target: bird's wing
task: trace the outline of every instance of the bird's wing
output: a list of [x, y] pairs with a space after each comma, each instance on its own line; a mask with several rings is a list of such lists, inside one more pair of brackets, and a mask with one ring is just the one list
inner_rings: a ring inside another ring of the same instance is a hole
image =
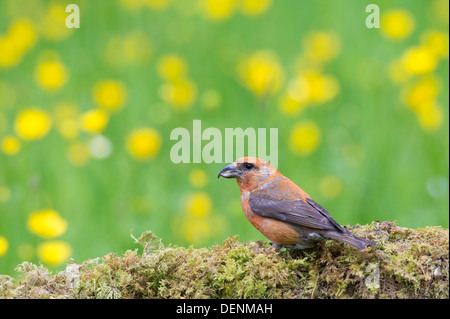
[[338, 229], [344, 232], [346, 232], [346, 229], [345, 229], [334, 220], [331, 216], [328, 211], [327, 211], [320, 205], [314, 201], [310, 198], [307, 198], [306, 200], [308, 204], [312, 206], [313, 207], [324, 216]]
[[345, 229], [340, 226], [330, 215], [324, 208], [309, 198], [306, 199], [306, 202], [300, 199], [296, 200], [277, 200], [268, 196], [267, 192], [260, 192], [256, 191], [251, 194], [249, 198], [249, 207], [254, 213], [264, 217], [272, 218], [278, 220], [301, 226], [325, 230], [334, 230], [338, 229], [345, 232]]

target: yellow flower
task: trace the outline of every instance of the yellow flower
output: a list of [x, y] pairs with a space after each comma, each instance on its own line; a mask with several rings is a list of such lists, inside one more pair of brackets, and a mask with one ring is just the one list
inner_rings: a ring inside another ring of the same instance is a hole
[[428, 104], [436, 99], [441, 87], [441, 83], [438, 78], [433, 76], [429, 76], [424, 78], [410, 86], [406, 86], [402, 93], [402, 99], [405, 104], [414, 110], [420, 109], [423, 104]]
[[57, 121], [61, 121], [67, 119], [76, 119], [79, 113], [78, 106], [74, 103], [70, 101], [62, 101], [57, 104], [55, 108], [55, 120]]
[[207, 193], [202, 192], [198, 192], [193, 194], [188, 197], [186, 206], [186, 210], [187, 214], [196, 217], [205, 217], [211, 213], [212, 207], [212, 201], [210, 197]]
[[239, 64], [238, 68], [239, 74], [245, 86], [255, 94], [261, 96], [269, 92], [274, 93], [278, 91], [282, 83], [284, 75], [280, 64], [277, 57], [273, 52], [267, 51], [257, 51], [248, 57], [243, 59]]
[[211, 228], [210, 223], [202, 218], [196, 218], [188, 217], [183, 221], [182, 228], [182, 232], [186, 240], [191, 244], [201, 244], [208, 240], [211, 234]]
[[302, 75], [298, 75], [289, 81], [287, 88], [287, 95], [292, 99], [302, 104], [309, 102], [310, 96], [310, 84], [307, 78], [306, 77]]
[[51, 91], [55, 91], [59, 89], [67, 83], [68, 77], [68, 72], [64, 65], [60, 62], [56, 60], [51, 60], [47, 61], [40, 62], [37, 66], [35, 74], [35, 78], [37, 82], [44, 90]]
[[181, 57], [177, 55], [173, 54], [167, 54], [158, 59], [157, 64], [157, 71], [159, 76], [167, 80], [172, 81], [177, 80], [181, 78], [184, 78], [187, 72], [188, 68], [186, 61]]
[[402, 66], [405, 71], [412, 74], [418, 75], [422, 75], [434, 71], [437, 65], [438, 60], [434, 54], [426, 47], [414, 47], [409, 49], [402, 55], [401, 60]]
[[80, 120], [81, 124], [81, 128], [85, 131], [91, 133], [97, 133], [102, 132], [105, 128], [107, 124], [109, 119], [107, 114], [105, 111], [98, 109], [92, 109], [82, 114]]
[[63, 137], [67, 139], [74, 139], [78, 137], [79, 132], [78, 127], [78, 123], [76, 120], [72, 119], [64, 119], [57, 123], [57, 126], [58, 130]]
[[20, 62], [22, 58], [22, 54], [16, 50], [10, 38], [2, 36], [0, 36], [0, 52], [2, 52], [2, 54], [0, 54], [0, 68], [6, 68], [11, 67], [16, 65]]
[[69, 139], [74, 139], [78, 136], [79, 132], [78, 117], [78, 106], [70, 102], [61, 102], [56, 106], [55, 111], [55, 123], [57, 128], [59, 132], [64, 138]]
[[208, 182], [208, 177], [204, 170], [200, 169], [195, 169], [191, 171], [189, 175], [189, 180], [190, 182], [194, 187], [201, 188], [206, 186]]
[[58, 212], [52, 209], [45, 209], [43, 210], [35, 211], [31, 213], [28, 219], [28, 227], [31, 232], [36, 234], [46, 239], [60, 236], [66, 232], [68, 225], [67, 221], [60, 216]]
[[311, 71], [300, 74], [294, 83], [289, 87], [289, 91], [291, 95], [301, 102], [306, 101], [316, 103], [324, 103], [329, 101], [333, 99], [339, 92], [339, 83], [337, 79], [333, 76], [329, 75], [323, 75], [316, 71]]
[[8, 201], [10, 199], [11, 195], [11, 191], [8, 187], [4, 186], [0, 186], [0, 203], [4, 203]]
[[76, 166], [81, 166], [85, 165], [88, 161], [90, 157], [90, 151], [88, 146], [84, 143], [80, 142], [76, 142], [76, 143], [71, 144], [67, 153], [67, 157], [70, 163]]
[[311, 71], [318, 71], [322, 69], [323, 69], [323, 61], [316, 60], [312, 60], [308, 57], [306, 53], [304, 53], [300, 55], [295, 59], [294, 67], [294, 71], [298, 74]]
[[410, 79], [411, 75], [410, 73], [406, 72], [406, 71], [403, 67], [402, 62], [398, 59], [393, 61], [392, 61], [389, 66], [389, 75], [391, 80], [396, 83], [401, 83], [405, 82]]
[[32, 23], [26, 19], [19, 19], [14, 21], [10, 27], [9, 31], [9, 35], [13, 42], [15, 47], [19, 52], [23, 52], [31, 48], [35, 43], [37, 39], [37, 36]]
[[336, 176], [330, 175], [331, 176], [326, 176], [321, 179], [319, 183], [319, 188], [321, 192], [321, 193], [324, 197], [332, 199], [338, 197], [342, 190], [342, 183], [340, 179]]
[[4, 137], [1, 144], [2, 150], [5, 154], [10, 155], [15, 155], [20, 149], [20, 144], [19, 140], [12, 136], [7, 136], [5, 137]]
[[127, 92], [126, 88], [124, 84], [118, 81], [112, 80], [105, 80], [97, 83], [94, 87], [93, 92], [93, 96], [94, 100], [98, 106], [106, 109], [112, 111], [122, 108], [126, 101], [127, 97]]
[[4, 255], [7, 251], [9, 246], [9, 242], [8, 241], [5, 237], [1, 236], [0, 237], [0, 257]]
[[293, 127], [291, 131], [289, 143], [291, 151], [298, 155], [305, 156], [310, 154], [317, 149], [320, 143], [321, 139], [321, 135], [320, 128], [314, 122], [310, 121], [304, 121], [298, 123]]
[[37, 255], [40, 260], [44, 263], [55, 266], [60, 264], [64, 262], [71, 256], [72, 252], [72, 248], [68, 243], [61, 241], [50, 241], [39, 244], [37, 250]]
[[69, 28], [66, 27], [66, 19], [69, 14], [65, 12], [66, 4], [52, 3], [48, 6], [46, 13], [43, 18], [40, 22], [40, 31], [42, 35], [46, 40], [55, 41], [61, 41], [67, 38], [73, 33], [75, 29]]
[[421, 41], [426, 48], [433, 54], [438, 58], [448, 58], [449, 54], [449, 37], [448, 33], [443, 32], [435, 30], [431, 30], [424, 33], [421, 37]]
[[37, 37], [34, 28], [32, 24], [29, 20], [25, 19], [18, 19], [13, 22], [10, 27], [8, 33], [4, 36], [0, 36], [0, 52], [3, 52], [0, 55], [0, 67], [10, 67], [14, 66], [19, 63], [22, 59], [24, 54], [35, 44]]
[[380, 28], [381, 27], [382, 34], [389, 38], [396, 39], [402, 39], [407, 37], [413, 32], [415, 23], [413, 17], [409, 11], [399, 9], [397, 10], [392, 10], [382, 15]]
[[425, 104], [422, 104], [420, 109], [418, 109], [416, 113], [418, 118], [419, 123], [425, 131], [432, 132], [438, 130], [442, 126], [444, 119], [444, 113], [442, 107], [438, 105], [433, 101], [431, 101]]
[[161, 146], [161, 137], [159, 133], [155, 129], [151, 128], [143, 127], [135, 130], [130, 133], [127, 138], [126, 145], [129, 152], [133, 157], [139, 160], [147, 160], [155, 157], [159, 150]]
[[339, 54], [341, 47], [341, 42], [339, 37], [336, 33], [332, 32], [325, 32], [314, 32], [308, 33], [305, 37], [302, 42], [306, 55], [310, 60], [320, 62], [324, 62], [329, 61], [333, 59]]
[[299, 101], [290, 94], [288, 93], [284, 93], [280, 98], [278, 102], [278, 105], [280, 109], [284, 114], [289, 116], [292, 115], [296, 115], [300, 113], [305, 107], [306, 105], [304, 101]]
[[17, 116], [15, 122], [15, 131], [17, 136], [25, 140], [32, 140], [41, 139], [46, 136], [50, 129], [52, 124], [49, 115], [44, 111], [38, 108], [29, 108], [21, 111]]
[[177, 110], [185, 110], [189, 109], [192, 105], [197, 95], [197, 87], [194, 82], [187, 79], [180, 79], [171, 82], [167, 82], [163, 84], [160, 88], [160, 94], [163, 101], [173, 106]]
[[261, 14], [267, 11], [271, 4], [272, 4], [272, 0], [240, 0], [239, 4], [239, 8], [241, 12], [247, 15], [252, 16]]
[[310, 85], [310, 94], [309, 99], [314, 102], [320, 103], [324, 103], [329, 101], [335, 98], [335, 97], [339, 92], [339, 82], [334, 76], [328, 75], [309, 74], [306, 77]]
[[177, 55], [173, 54], [167, 54], [160, 58], [157, 63], [157, 71], [160, 77], [167, 80], [160, 88], [159, 93], [163, 101], [169, 104], [178, 110], [188, 110], [197, 96], [197, 87], [194, 82], [186, 78], [188, 67], [184, 59]]
[[219, 1], [215, 0], [200, 0], [200, 9], [204, 17], [209, 20], [220, 21], [227, 19], [232, 16], [235, 10], [237, 1], [235, 0], [223, 0]]

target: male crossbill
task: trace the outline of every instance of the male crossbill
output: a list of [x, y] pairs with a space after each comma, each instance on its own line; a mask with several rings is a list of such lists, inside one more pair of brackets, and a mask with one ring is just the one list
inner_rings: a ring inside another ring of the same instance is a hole
[[368, 245], [378, 245], [373, 242], [356, 236], [348, 230], [339, 225], [324, 208], [311, 199], [309, 195], [289, 179], [284, 176], [274, 167], [264, 160], [252, 157], [243, 157], [222, 169], [218, 175], [227, 178], [236, 178], [241, 192], [241, 204], [246, 217], [264, 236], [271, 240], [275, 249], [279, 249], [284, 246], [301, 249], [311, 247], [317, 240], [326, 239], [331, 239], [343, 242], [359, 249], [363, 249]]

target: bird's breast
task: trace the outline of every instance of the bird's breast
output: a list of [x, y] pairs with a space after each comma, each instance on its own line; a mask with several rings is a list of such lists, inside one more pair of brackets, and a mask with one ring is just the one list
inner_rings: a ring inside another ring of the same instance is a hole
[[294, 244], [298, 242], [300, 236], [296, 229], [289, 224], [270, 218], [264, 217], [254, 213], [251, 209], [248, 203], [250, 195], [251, 194], [247, 192], [242, 194], [241, 198], [241, 202], [244, 213], [246, 217], [254, 227], [258, 229], [263, 235], [273, 242], [281, 245]]

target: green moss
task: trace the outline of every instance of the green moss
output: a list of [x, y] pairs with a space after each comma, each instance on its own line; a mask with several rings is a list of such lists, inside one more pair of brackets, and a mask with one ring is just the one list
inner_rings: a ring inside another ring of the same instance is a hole
[[260, 242], [239, 243], [237, 236], [226, 238], [222, 245], [199, 249], [178, 247], [165, 247], [152, 232], [146, 232], [137, 239], [131, 236], [144, 250], [140, 255], [137, 250], [128, 250], [121, 256], [111, 253], [103, 257], [85, 261], [81, 264], [69, 263], [64, 271], [52, 275], [44, 266], [24, 262], [15, 269], [22, 274], [21, 279], [16, 281], [8, 276], [0, 276], [0, 298], [7, 298], [302, 298], [448, 298], [449, 233], [440, 227], [429, 227], [418, 229], [401, 228], [390, 222], [374, 222], [369, 225], [355, 226], [351, 229], [357, 235], [377, 242], [381, 247], [370, 247], [361, 251], [336, 241], [322, 241], [316, 247], [300, 251], [281, 250], [277, 252], [270, 247], [270, 243]]

